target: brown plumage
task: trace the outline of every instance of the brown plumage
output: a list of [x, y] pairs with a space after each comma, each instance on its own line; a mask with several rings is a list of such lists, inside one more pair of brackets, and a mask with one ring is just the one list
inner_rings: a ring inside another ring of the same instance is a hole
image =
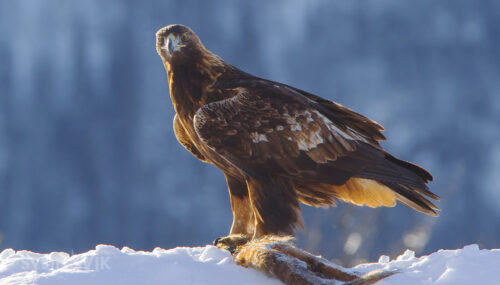
[[177, 139], [197, 158], [214, 165], [224, 172], [228, 185], [234, 218], [230, 233], [257, 236], [268, 234], [290, 234], [301, 224], [299, 202], [313, 206], [334, 206], [338, 200], [371, 207], [392, 207], [399, 201], [418, 211], [435, 216], [438, 208], [425, 198], [439, 199], [426, 185], [432, 178], [429, 172], [417, 165], [397, 159], [382, 148], [377, 141], [385, 139], [379, 124], [343, 106], [290, 86], [250, 75], [227, 63], [206, 49], [193, 31], [183, 25], [170, 25], [157, 31], [156, 47], [167, 71], [171, 98], [175, 109], [174, 128]]

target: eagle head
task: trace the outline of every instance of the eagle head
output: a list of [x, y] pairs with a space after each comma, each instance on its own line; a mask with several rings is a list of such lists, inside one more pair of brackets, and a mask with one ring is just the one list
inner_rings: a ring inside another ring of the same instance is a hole
[[162, 58], [164, 62], [171, 64], [181, 63], [189, 59], [191, 60], [201, 55], [205, 49], [197, 35], [188, 27], [178, 24], [173, 24], [162, 28], [156, 33], [156, 48], [158, 53]]

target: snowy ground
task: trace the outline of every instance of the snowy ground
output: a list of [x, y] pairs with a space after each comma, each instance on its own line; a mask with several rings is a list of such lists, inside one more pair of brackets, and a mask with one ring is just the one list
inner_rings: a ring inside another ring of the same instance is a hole
[[[27, 251], [16, 251], [7, 249], [0, 253], [0, 284], [169, 284], [266, 284], [282, 284], [252, 269], [247, 269], [234, 264], [229, 254], [212, 246], [193, 248], [178, 248], [167, 250], [158, 248], [150, 252], [137, 251], [127, 248], [120, 249], [106, 245], [98, 245], [95, 250], [71, 256], [67, 253], [55, 252], [48, 254], [40, 254]], [[393, 275], [378, 284], [475, 284], [500, 284], [500, 249], [490, 250], [481, 250], [474, 244], [461, 249], [455, 250], [442, 250], [427, 256], [416, 258], [412, 251], [408, 251], [391, 262], [387, 256], [382, 256], [377, 263], [362, 264], [353, 269], [357, 272], [366, 272], [377, 269], [400, 270], [399, 274]]]

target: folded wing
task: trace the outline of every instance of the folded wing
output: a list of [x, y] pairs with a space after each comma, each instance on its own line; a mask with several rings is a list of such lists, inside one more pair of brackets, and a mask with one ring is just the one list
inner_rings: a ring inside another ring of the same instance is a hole
[[371, 206], [394, 206], [396, 199], [417, 210], [434, 215], [436, 207], [422, 195], [437, 199], [435, 195], [428, 191], [426, 182], [432, 178], [429, 173], [417, 166], [396, 159], [381, 148], [377, 141], [384, 138], [380, 131], [382, 127], [374, 122], [340, 105], [287, 86], [266, 81], [252, 83], [252, 88], [238, 87], [233, 90], [238, 94], [231, 98], [205, 105], [197, 111], [194, 121], [196, 131], [203, 142], [230, 162], [252, 177], [257, 177], [272, 174], [294, 179], [300, 197], [309, 195], [311, 204], [323, 192], [325, 204], [330, 200], [340, 200]]

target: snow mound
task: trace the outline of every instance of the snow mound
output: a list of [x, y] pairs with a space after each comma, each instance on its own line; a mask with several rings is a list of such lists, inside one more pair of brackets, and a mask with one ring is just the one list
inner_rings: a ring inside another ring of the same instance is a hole
[[[150, 252], [136, 251], [126, 247], [122, 249], [107, 245], [98, 245], [96, 249], [80, 254], [71, 255], [61, 252], [55, 252], [44, 254], [6, 249], [0, 253], [0, 284], [155, 284], [236, 284], [240, 285], [251, 284], [281, 284], [279, 281], [272, 279], [257, 271], [236, 265], [229, 254], [212, 246], [189, 248], [176, 248], [168, 250], [157, 248]], [[364, 273], [374, 270], [396, 270], [400, 272], [380, 282], [379, 284], [472, 284], [476, 283], [487, 284], [500, 284], [498, 270], [500, 266], [500, 250], [480, 250], [477, 245], [471, 245], [459, 250], [441, 250], [428, 256], [417, 257], [409, 250], [391, 262], [387, 256], [381, 256], [378, 262], [359, 265], [349, 271]]]
[[234, 263], [230, 254], [213, 246], [190, 248], [176, 248], [168, 250], [157, 248], [150, 252], [138, 251], [125, 247], [121, 250], [113, 246], [105, 245], [98, 245], [95, 250], [71, 256], [67, 253], [57, 252], [46, 254], [40, 254], [27, 251], [15, 251], [11, 249], [7, 249], [0, 253], [0, 284], [70, 284], [74, 285], [103, 284], [163, 284], [231, 284], [246, 285], [263, 284], [268, 285], [281, 283], [257, 271], [239, 266]]
[[378, 269], [387, 270], [396, 270], [401, 272], [377, 283], [381, 285], [390, 284], [403, 284], [407, 285], [420, 284], [453, 284], [457, 285], [462, 284], [500, 284], [500, 274], [498, 274], [500, 267], [500, 249], [486, 250], [480, 250], [476, 244], [467, 246], [462, 249], [452, 250], [440, 250], [430, 255], [417, 258], [413, 251], [407, 250], [395, 260], [389, 261], [389, 256], [380, 256], [378, 263], [374, 263], [360, 264], [354, 268], [363, 272], [367, 272]]

